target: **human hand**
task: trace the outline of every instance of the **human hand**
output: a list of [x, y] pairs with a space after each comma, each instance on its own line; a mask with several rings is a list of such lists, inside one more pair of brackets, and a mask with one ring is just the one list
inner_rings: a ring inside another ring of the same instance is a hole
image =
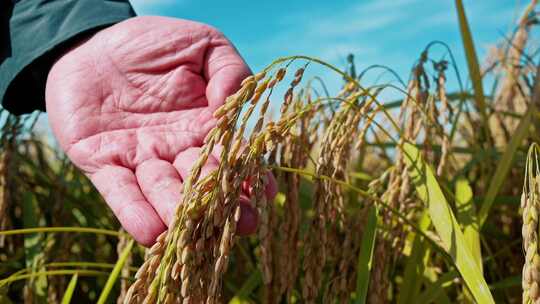
[[[177, 204], [181, 198], [182, 184], [198, 156], [205, 137], [216, 123], [212, 114], [251, 72], [232, 44], [218, 31], [206, 25], [185, 20], [160, 17], [135, 17], [102, 30], [66, 53], [56, 62], [49, 73], [46, 88], [46, 107], [53, 132], [67, 155], [91, 180], [126, 230], [141, 244], [150, 246], [171, 221]], [[245, 198], [241, 203], [242, 214], [237, 226], [239, 235], [253, 233], [257, 224], [257, 213]], [[218, 161], [215, 154], [209, 158], [201, 173], [208, 173], [217, 167]], [[275, 194], [275, 184], [270, 183], [266, 194], [271, 197]]]

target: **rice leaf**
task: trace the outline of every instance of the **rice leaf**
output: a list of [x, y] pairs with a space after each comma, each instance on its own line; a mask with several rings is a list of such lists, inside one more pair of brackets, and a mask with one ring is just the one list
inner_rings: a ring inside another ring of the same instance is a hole
[[483, 125], [483, 129], [487, 138], [489, 130], [487, 109], [479, 64], [472, 36], [465, 11], [463, 4], [461, 0], [456, 0], [455, 2], [463, 45], [467, 61], [470, 76], [473, 87], [474, 95], [475, 105], [482, 119]]
[[479, 229], [481, 229], [487, 218], [493, 203], [512, 165], [514, 157], [523, 140], [527, 137], [533, 114], [533, 110], [528, 110], [513, 134], [510, 141], [496, 167], [494, 176], [491, 178], [485, 198], [485, 199], [478, 214]]
[[243, 300], [247, 300], [249, 299], [249, 295], [251, 295], [256, 288], [262, 283], [262, 275], [260, 271], [261, 270], [257, 270], [252, 272], [252, 273], [242, 285], [235, 295], [230, 301], [229, 304], [236, 303], [242, 303]]
[[356, 290], [356, 298], [354, 302], [356, 304], [364, 303], [366, 302], [371, 269], [372, 267], [373, 255], [376, 238], [376, 232], [378, 217], [378, 212], [377, 207], [374, 205], [370, 207], [368, 214], [368, 218], [364, 233], [363, 234], [361, 243], [361, 247], [358, 260]]
[[121, 271], [130, 253], [134, 243], [132, 238], [119, 257], [118, 260], [110, 274], [97, 302], [99, 304], [104, 304], [115, 283], [119, 277]]
[[459, 223], [462, 225], [464, 237], [475, 260], [481, 272], [483, 267], [479, 232], [476, 217], [476, 209], [473, 200], [473, 194], [472, 189], [469, 183], [465, 178], [462, 177], [457, 179], [455, 187], [455, 195], [457, 211], [456, 215]]
[[452, 271], [445, 273], [439, 277], [436, 281], [428, 285], [428, 286], [416, 299], [415, 303], [423, 304], [432, 303], [442, 294], [444, 294], [444, 288], [451, 285], [454, 279], [458, 277], [459, 273], [456, 271]]
[[[425, 268], [426, 268], [430, 253], [430, 248], [428, 243], [424, 241], [422, 236], [414, 232], [411, 232], [414, 236], [412, 248], [405, 267], [403, 282], [400, 288], [398, 303], [413, 303], [420, 291], [422, 284], [422, 280]], [[431, 221], [428, 212], [424, 212], [420, 220], [419, 227], [422, 231], [426, 232], [431, 224]]]
[[240, 298], [236, 296], [234, 297], [227, 303], [232, 304], [239, 304], [250, 303], [247, 301], [243, 300]]
[[[455, 198], [457, 211], [456, 215], [459, 223], [462, 225], [464, 236], [471, 252], [481, 272], [483, 272], [483, 266], [478, 226], [476, 216], [476, 210], [473, 199], [473, 194], [472, 189], [466, 179], [462, 177], [459, 177], [456, 182], [455, 187]], [[474, 302], [469, 291], [464, 286], [463, 297], [469, 300], [467, 302], [472, 303]]]
[[494, 303], [494, 301], [487, 284], [469, 248], [462, 232], [452, 210], [449, 205], [436, 179], [432, 169], [424, 162], [421, 156], [421, 152], [413, 145], [409, 143], [404, 143], [402, 148], [405, 154], [405, 161], [419, 197], [427, 206], [434, 226], [446, 251], [452, 259], [473, 296], [478, 303]]
[[78, 274], [76, 272], [72, 277], [64, 294], [62, 300], [61, 304], [69, 304], [71, 301], [74, 291], [76, 287], [78, 278]]
[[522, 282], [522, 276], [520, 275], [515, 275], [517, 276], [512, 276], [505, 278], [498, 282], [489, 285], [491, 290], [502, 289], [511, 288], [519, 286], [521, 286]]
[[453, 303], [448, 296], [443, 289], [443, 291], [439, 293], [437, 298], [434, 301], [434, 303], [441, 304], [453, 304]]

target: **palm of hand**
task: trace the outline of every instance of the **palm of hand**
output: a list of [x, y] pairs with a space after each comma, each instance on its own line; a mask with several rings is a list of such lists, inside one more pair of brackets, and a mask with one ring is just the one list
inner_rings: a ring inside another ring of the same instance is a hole
[[[155, 17], [136, 17], [103, 30], [70, 51], [56, 62], [48, 76], [46, 98], [50, 124], [61, 146], [74, 163], [85, 172], [103, 196], [126, 230], [142, 244], [151, 245], [171, 220], [175, 207], [181, 196], [182, 181], [197, 158], [205, 136], [215, 124], [212, 114], [251, 72], [228, 40], [219, 32], [205, 25], [183, 20]], [[240, 233], [252, 231], [257, 218], [254, 211], [244, 206], [239, 226]], [[211, 157], [203, 171], [209, 171], [217, 167], [217, 160]]]

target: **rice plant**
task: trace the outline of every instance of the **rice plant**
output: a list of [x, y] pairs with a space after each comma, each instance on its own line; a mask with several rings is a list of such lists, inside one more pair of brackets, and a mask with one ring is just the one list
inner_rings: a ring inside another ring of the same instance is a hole
[[[467, 75], [459, 73], [451, 48], [439, 41], [428, 44], [415, 62], [406, 83], [397, 74], [395, 83], [367, 83], [364, 75], [382, 67], [376, 65], [358, 73], [352, 55], [349, 68], [344, 70], [308, 55], [280, 58], [258, 73], [244, 80], [240, 89], [213, 114], [219, 123], [205, 139], [201, 155], [184, 184], [184, 195], [171, 226], [150, 249], [135, 245], [109, 212], [88, 180], [63, 156], [32, 131], [32, 117], [21, 118], [5, 115], [2, 133], [0, 165], [0, 302], [12, 303], [95, 303], [409, 303], [539, 303], [538, 206], [539, 181], [538, 144], [540, 94], [538, 41], [528, 33], [538, 24], [537, 1], [533, 0], [521, 15], [513, 35], [502, 40], [482, 66], [477, 57], [463, 4], [455, 0], [468, 68]], [[241, 210], [240, 193], [247, 192], [258, 212], [259, 224], [255, 236], [241, 237], [235, 234]], [[315, 65], [331, 71], [344, 82], [338, 93], [331, 95], [312, 71]], [[220, 160], [219, 168], [205, 175], [201, 172], [210, 154]], [[275, 198], [264, 191], [268, 183], [277, 182], [279, 190]], [[387, 92], [401, 96], [397, 101], [383, 100]], [[457, 90], [450, 89], [448, 81], [459, 84]]]

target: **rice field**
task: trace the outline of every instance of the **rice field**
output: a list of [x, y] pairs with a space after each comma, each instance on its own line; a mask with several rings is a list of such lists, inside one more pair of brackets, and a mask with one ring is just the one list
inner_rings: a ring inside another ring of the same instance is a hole
[[[358, 73], [352, 55], [349, 68], [337, 67], [309, 55], [278, 58], [263, 70], [244, 80], [240, 89], [214, 113], [219, 122], [206, 138], [200, 158], [194, 165], [172, 225], [150, 249], [138, 245], [122, 229], [93, 186], [68, 159], [33, 130], [36, 115], [20, 117], [2, 113], [0, 168], [0, 303], [442, 303], [540, 303], [539, 211], [540, 207], [540, 77], [540, 40], [530, 34], [539, 23], [537, 0], [530, 1], [511, 34], [494, 46], [488, 58], [478, 58], [462, 0], [455, 0], [468, 71], [458, 71], [452, 49], [438, 41], [428, 44], [418, 56], [409, 75], [395, 75], [395, 82], [365, 84], [363, 76], [372, 68], [391, 71], [391, 67], [374, 66]], [[234, 232], [240, 214], [239, 197], [246, 187], [259, 214], [258, 233], [249, 237], [238, 237]], [[330, 95], [321, 78], [309, 76], [314, 67], [327, 69], [343, 82], [340, 92]], [[200, 174], [211, 152], [221, 157], [218, 169], [206, 175]], [[279, 192], [273, 200], [264, 192], [271, 173], [276, 178]], [[387, 92], [401, 96], [395, 100], [384, 100]], [[449, 81], [458, 83], [458, 90], [449, 89]]]

